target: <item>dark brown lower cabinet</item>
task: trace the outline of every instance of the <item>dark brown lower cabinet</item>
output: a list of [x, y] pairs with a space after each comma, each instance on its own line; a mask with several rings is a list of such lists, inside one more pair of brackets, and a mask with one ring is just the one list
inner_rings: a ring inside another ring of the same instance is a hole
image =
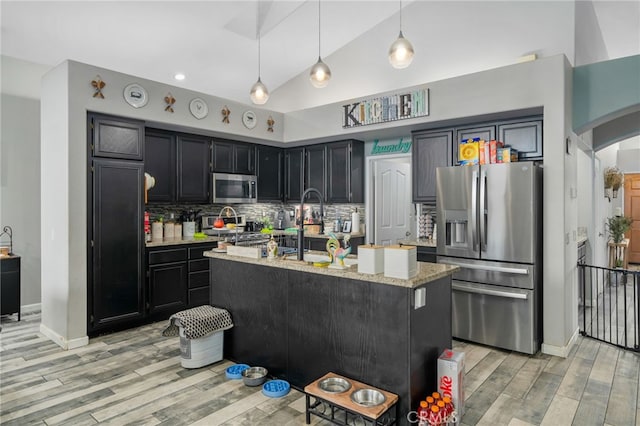
[[201, 244], [189, 247], [188, 274], [188, 308], [209, 304], [210, 283], [209, 272], [209, 258], [204, 257], [203, 253], [217, 247], [217, 243], [211, 244]]
[[148, 269], [149, 281], [149, 314], [152, 315], [162, 312], [171, 314], [187, 308], [187, 248], [179, 248], [181, 249], [157, 250], [149, 251], [149, 264]]
[[20, 288], [21, 280], [20, 276], [21, 272], [21, 260], [20, 256], [12, 255], [8, 257], [3, 257], [0, 261], [0, 303], [1, 307], [0, 311], [0, 315], [18, 314], [18, 320], [20, 320]]
[[210, 285], [209, 280], [209, 263], [208, 258], [204, 257], [203, 253], [217, 247], [217, 243], [195, 243], [147, 248], [149, 300], [148, 305], [149, 315], [157, 317], [160, 313], [168, 318], [171, 314], [189, 308], [209, 304]]

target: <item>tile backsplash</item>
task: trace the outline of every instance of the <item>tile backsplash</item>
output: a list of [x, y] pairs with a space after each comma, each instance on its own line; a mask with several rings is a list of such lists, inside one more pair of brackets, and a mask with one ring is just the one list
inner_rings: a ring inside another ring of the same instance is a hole
[[[175, 221], [179, 221], [183, 212], [191, 210], [197, 212], [198, 216], [207, 215], [218, 215], [224, 206], [223, 204], [213, 204], [195, 205], [191, 204], [179, 205], [171, 205], [147, 204], [144, 209], [149, 212], [152, 222], [162, 216], [165, 221], [170, 219], [172, 213]], [[244, 215], [247, 220], [262, 221], [264, 217], [268, 217], [272, 224], [275, 220], [278, 212], [282, 210], [286, 212], [293, 212], [299, 204], [269, 203], [258, 203], [254, 204], [236, 204], [232, 205], [233, 209], [240, 215]], [[365, 209], [364, 204], [325, 204], [324, 208], [325, 222], [332, 222], [339, 218], [343, 221], [346, 220], [351, 220], [351, 213], [357, 210], [360, 217], [360, 224], [364, 223], [365, 213]], [[313, 210], [319, 212], [319, 203], [309, 203]]]

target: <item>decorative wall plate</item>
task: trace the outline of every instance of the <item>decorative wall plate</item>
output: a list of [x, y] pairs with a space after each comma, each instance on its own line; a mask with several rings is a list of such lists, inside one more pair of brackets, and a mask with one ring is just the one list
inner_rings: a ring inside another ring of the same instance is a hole
[[148, 96], [147, 92], [143, 87], [138, 84], [134, 83], [129, 85], [125, 87], [124, 92], [124, 97], [127, 103], [129, 103], [132, 107], [137, 108], [143, 107], [147, 104], [148, 100]]
[[242, 121], [245, 126], [249, 129], [253, 129], [257, 124], [257, 119], [256, 115], [253, 111], [249, 110], [243, 113], [242, 117]]
[[194, 98], [190, 103], [189, 108], [191, 113], [195, 118], [200, 119], [205, 118], [208, 114], [208, 107], [206, 103], [203, 99], [199, 98]]

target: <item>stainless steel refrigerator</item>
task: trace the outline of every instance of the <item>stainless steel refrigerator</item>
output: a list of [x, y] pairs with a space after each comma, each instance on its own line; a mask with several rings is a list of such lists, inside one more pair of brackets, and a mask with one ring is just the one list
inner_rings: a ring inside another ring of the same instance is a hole
[[453, 319], [453, 337], [530, 354], [539, 351], [541, 341], [542, 261], [541, 255], [542, 245], [542, 168], [531, 161], [475, 166], [441, 167], [437, 169], [437, 262], [459, 265], [460, 269], [453, 277], [452, 287]]

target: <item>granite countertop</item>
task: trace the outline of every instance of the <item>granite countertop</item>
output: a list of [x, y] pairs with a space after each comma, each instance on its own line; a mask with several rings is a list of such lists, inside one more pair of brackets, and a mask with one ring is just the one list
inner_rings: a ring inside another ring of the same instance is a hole
[[194, 239], [184, 240], [180, 238], [169, 239], [159, 240], [152, 240], [146, 243], [146, 247], [158, 247], [167, 246], [188, 244], [213, 243], [225, 239], [217, 236], [207, 236], [206, 238], [198, 239]]
[[425, 247], [433, 247], [435, 248], [437, 246], [436, 241], [432, 239], [421, 238], [417, 240], [404, 240], [398, 241], [399, 244], [404, 245], [420, 246]]
[[[371, 282], [376, 283], [408, 288], [416, 288], [424, 284], [451, 275], [460, 268], [458, 266], [442, 264], [437, 264], [425, 262], [417, 262], [418, 273], [415, 277], [408, 279], [402, 279], [385, 277], [383, 274], [365, 274], [357, 272], [357, 264], [348, 269], [334, 269], [326, 267], [316, 267], [305, 261], [291, 260], [286, 260], [279, 258], [270, 260], [265, 258], [257, 259], [249, 258], [238, 256], [230, 256], [225, 253], [219, 253], [211, 251], [206, 251], [203, 256], [213, 258], [252, 264], [299, 271], [317, 274]], [[320, 252], [314, 252], [320, 254], [327, 254]]]

